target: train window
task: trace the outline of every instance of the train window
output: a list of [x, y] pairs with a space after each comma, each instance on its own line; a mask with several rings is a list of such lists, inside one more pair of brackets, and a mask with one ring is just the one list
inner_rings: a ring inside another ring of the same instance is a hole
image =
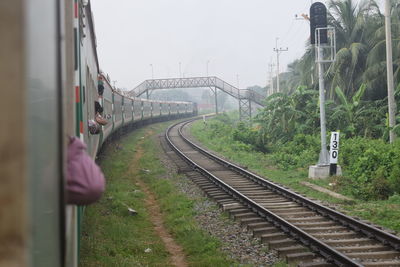
[[81, 44], [83, 45], [83, 38], [86, 37], [84, 30], [85, 24], [84, 18], [85, 18], [84, 8], [82, 4], [79, 4], [80, 9], [79, 24], [79, 35]]

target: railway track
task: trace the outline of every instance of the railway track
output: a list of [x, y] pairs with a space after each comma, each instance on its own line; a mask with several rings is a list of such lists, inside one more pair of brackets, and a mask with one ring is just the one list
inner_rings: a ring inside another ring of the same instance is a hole
[[188, 176], [236, 220], [273, 249], [277, 250], [280, 257], [286, 259], [289, 264], [297, 263], [301, 266], [400, 266], [400, 238], [392, 234], [324, 206], [263, 178], [206, 151], [187, 138], [186, 129], [192, 120], [176, 124], [167, 129], [165, 137], [172, 150], [182, 159], [176, 163]]

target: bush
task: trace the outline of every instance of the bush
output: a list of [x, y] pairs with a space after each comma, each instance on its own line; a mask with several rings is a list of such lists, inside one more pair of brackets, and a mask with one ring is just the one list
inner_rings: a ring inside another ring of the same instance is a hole
[[[367, 200], [386, 199], [394, 194], [400, 194], [400, 140], [393, 145], [385, 143], [383, 140], [371, 139], [358, 137], [352, 138], [347, 138], [342, 135], [340, 148], [339, 163], [345, 171], [345, 177], [337, 177], [337, 186], [343, 191], [363, 200]], [[214, 120], [209, 121], [207, 134], [209, 138], [217, 137], [218, 138], [228, 139], [228, 143], [233, 151], [245, 151], [250, 152], [255, 150], [263, 152], [271, 152], [271, 160], [282, 169], [287, 169], [304, 168], [317, 162], [320, 148], [320, 141], [318, 135], [297, 134], [289, 141], [280, 141], [273, 144], [269, 143], [268, 146], [261, 140], [263, 127], [256, 128], [252, 128], [243, 123], [239, 123], [235, 126], [233, 121], [226, 115], [220, 115]], [[226, 147], [226, 144], [219, 144]]]
[[400, 193], [400, 143], [398, 142], [392, 145], [386, 143], [381, 140], [375, 140], [357, 137], [350, 139], [342, 139], [340, 162], [345, 170], [350, 179], [351, 184], [348, 185], [355, 196], [365, 200], [386, 199], [394, 193]]
[[276, 164], [281, 168], [287, 169], [300, 168], [306, 167], [316, 162], [318, 158], [319, 150], [319, 141], [317, 137], [310, 135], [299, 134], [294, 137], [294, 140], [284, 143], [277, 144], [273, 147], [275, 152], [271, 155], [272, 161]]
[[217, 120], [213, 120], [208, 122], [208, 127], [210, 130], [210, 132], [209, 136], [212, 137], [222, 137], [231, 135], [232, 129], [233, 128], [229, 125]]

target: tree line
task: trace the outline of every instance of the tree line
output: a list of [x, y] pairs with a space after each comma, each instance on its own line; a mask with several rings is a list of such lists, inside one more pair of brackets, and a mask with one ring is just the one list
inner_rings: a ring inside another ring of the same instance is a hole
[[[341, 130], [347, 137], [358, 136], [386, 139], [388, 134], [387, 111], [387, 98], [385, 18], [375, 0], [365, 0], [358, 3], [353, 0], [332, 0], [327, 3], [328, 11], [328, 24], [336, 29], [337, 48], [336, 61], [325, 66], [325, 82], [327, 101], [328, 130]], [[308, 44], [307, 49], [302, 57], [289, 64], [286, 78], [281, 86], [283, 92], [267, 97], [267, 107], [258, 118], [276, 125], [277, 121], [281, 122], [279, 126], [283, 132], [276, 130], [281, 135], [289, 138], [297, 132], [315, 133], [319, 126], [318, 111], [318, 71], [315, 64], [315, 48]], [[400, 94], [399, 80], [400, 76], [400, 0], [393, 0], [392, 4], [391, 13], [393, 44], [393, 65], [396, 96]]]

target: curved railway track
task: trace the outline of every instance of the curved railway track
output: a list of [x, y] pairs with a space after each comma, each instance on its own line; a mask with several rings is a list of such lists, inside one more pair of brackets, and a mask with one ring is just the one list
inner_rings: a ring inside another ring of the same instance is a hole
[[269, 245], [271, 249], [277, 250], [280, 257], [285, 258], [290, 263], [298, 263], [303, 266], [400, 266], [400, 238], [392, 234], [343, 214], [330, 208], [324, 206], [263, 178], [206, 151], [187, 138], [185, 132], [191, 120], [173, 125], [167, 129], [165, 136], [168, 144], [183, 161], [176, 163], [182, 170], [213, 199], [256, 236]]

